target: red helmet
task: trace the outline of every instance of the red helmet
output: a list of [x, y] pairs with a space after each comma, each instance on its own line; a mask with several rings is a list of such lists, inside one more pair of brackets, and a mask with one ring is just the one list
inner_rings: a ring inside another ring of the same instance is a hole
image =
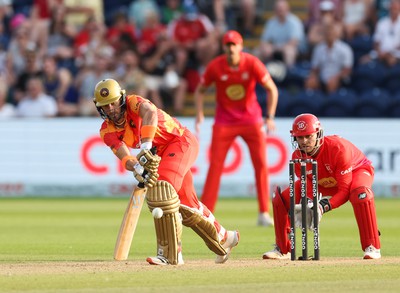
[[314, 133], [320, 132], [322, 129], [320, 122], [316, 116], [312, 114], [306, 113], [305, 114], [301, 114], [297, 116], [294, 120], [292, 127], [292, 129], [290, 132], [293, 137], [310, 135]]

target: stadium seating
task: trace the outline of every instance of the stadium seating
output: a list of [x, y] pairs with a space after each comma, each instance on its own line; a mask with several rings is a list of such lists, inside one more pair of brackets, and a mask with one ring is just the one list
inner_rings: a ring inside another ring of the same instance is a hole
[[388, 114], [389, 117], [398, 118], [400, 118], [400, 91], [395, 94], [391, 96], [389, 105]]
[[286, 109], [286, 116], [290, 116], [293, 117], [298, 115], [302, 113], [311, 113], [315, 115], [319, 115], [320, 107], [324, 101], [324, 95], [322, 92], [318, 91], [306, 90], [302, 90], [297, 94], [293, 96], [288, 102]]
[[379, 88], [375, 88], [370, 91], [365, 92], [360, 95], [359, 99], [357, 99], [355, 106], [355, 116], [360, 117], [369, 117], [373, 118], [380, 117], [387, 117], [390, 104], [391, 100], [389, 92], [383, 89]]
[[387, 73], [385, 66], [378, 62], [373, 61], [368, 63], [359, 65], [353, 70], [351, 86], [356, 92], [360, 93], [371, 90], [377, 87], [379, 87], [384, 80]]
[[385, 78], [382, 83], [381, 87], [386, 89], [387, 90], [392, 94], [394, 94], [400, 91], [400, 64], [396, 64], [398, 65], [386, 69], [387, 73], [385, 76]]
[[342, 88], [334, 93], [325, 96], [325, 98], [321, 106], [320, 111], [320, 116], [333, 117], [350, 117], [354, 115], [354, 110], [357, 98], [356, 94], [352, 89]]

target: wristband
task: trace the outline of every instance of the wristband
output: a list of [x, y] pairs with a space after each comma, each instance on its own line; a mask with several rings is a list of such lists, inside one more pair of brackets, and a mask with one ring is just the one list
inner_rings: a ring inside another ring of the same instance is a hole
[[142, 140], [143, 138], [147, 138], [153, 140], [154, 137], [157, 129], [157, 127], [152, 125], [143, 125], [140, 130]]
[[274, 118], [274, 116], [272, 115], [266, 114], [266, 119], [270, 119], [273, 120]]
[[124, 168], [127, 169], [126, 166], [127, 161], [133, 159], [135, 159], [135, 157], [130, 155], [125, 156], [122, 160], [122, 163], [121, 163]]

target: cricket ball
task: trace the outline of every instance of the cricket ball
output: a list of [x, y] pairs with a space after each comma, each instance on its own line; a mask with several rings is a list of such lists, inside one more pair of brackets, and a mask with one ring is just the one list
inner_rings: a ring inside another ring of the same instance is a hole
[[152, 212], [153, 217], [156, 219], [158, 219], [162, 217], [163, 215], [163, 210], [160, 208], [154, 208]]

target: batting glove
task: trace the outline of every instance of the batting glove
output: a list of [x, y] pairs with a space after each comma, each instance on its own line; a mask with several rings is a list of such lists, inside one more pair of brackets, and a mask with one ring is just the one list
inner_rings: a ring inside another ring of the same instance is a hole
[[134, 167], [133, 175], [138, 182], [143, 183], [146, 187], [150, 188], [154, 186], [156, 183], [159, 176], [160, 175], [156, 172], [150, 172], [144, 169], [145, 168], [139, 164], [141, 163], [136, 163]]
[[147, 171], [151, 173], [157, 173], [158, 169], [161, 159], [162, 158], [155, 154], [153, 154], [151, 150], [141, 150], [137, 156], [138, 161], [141, 166]]

